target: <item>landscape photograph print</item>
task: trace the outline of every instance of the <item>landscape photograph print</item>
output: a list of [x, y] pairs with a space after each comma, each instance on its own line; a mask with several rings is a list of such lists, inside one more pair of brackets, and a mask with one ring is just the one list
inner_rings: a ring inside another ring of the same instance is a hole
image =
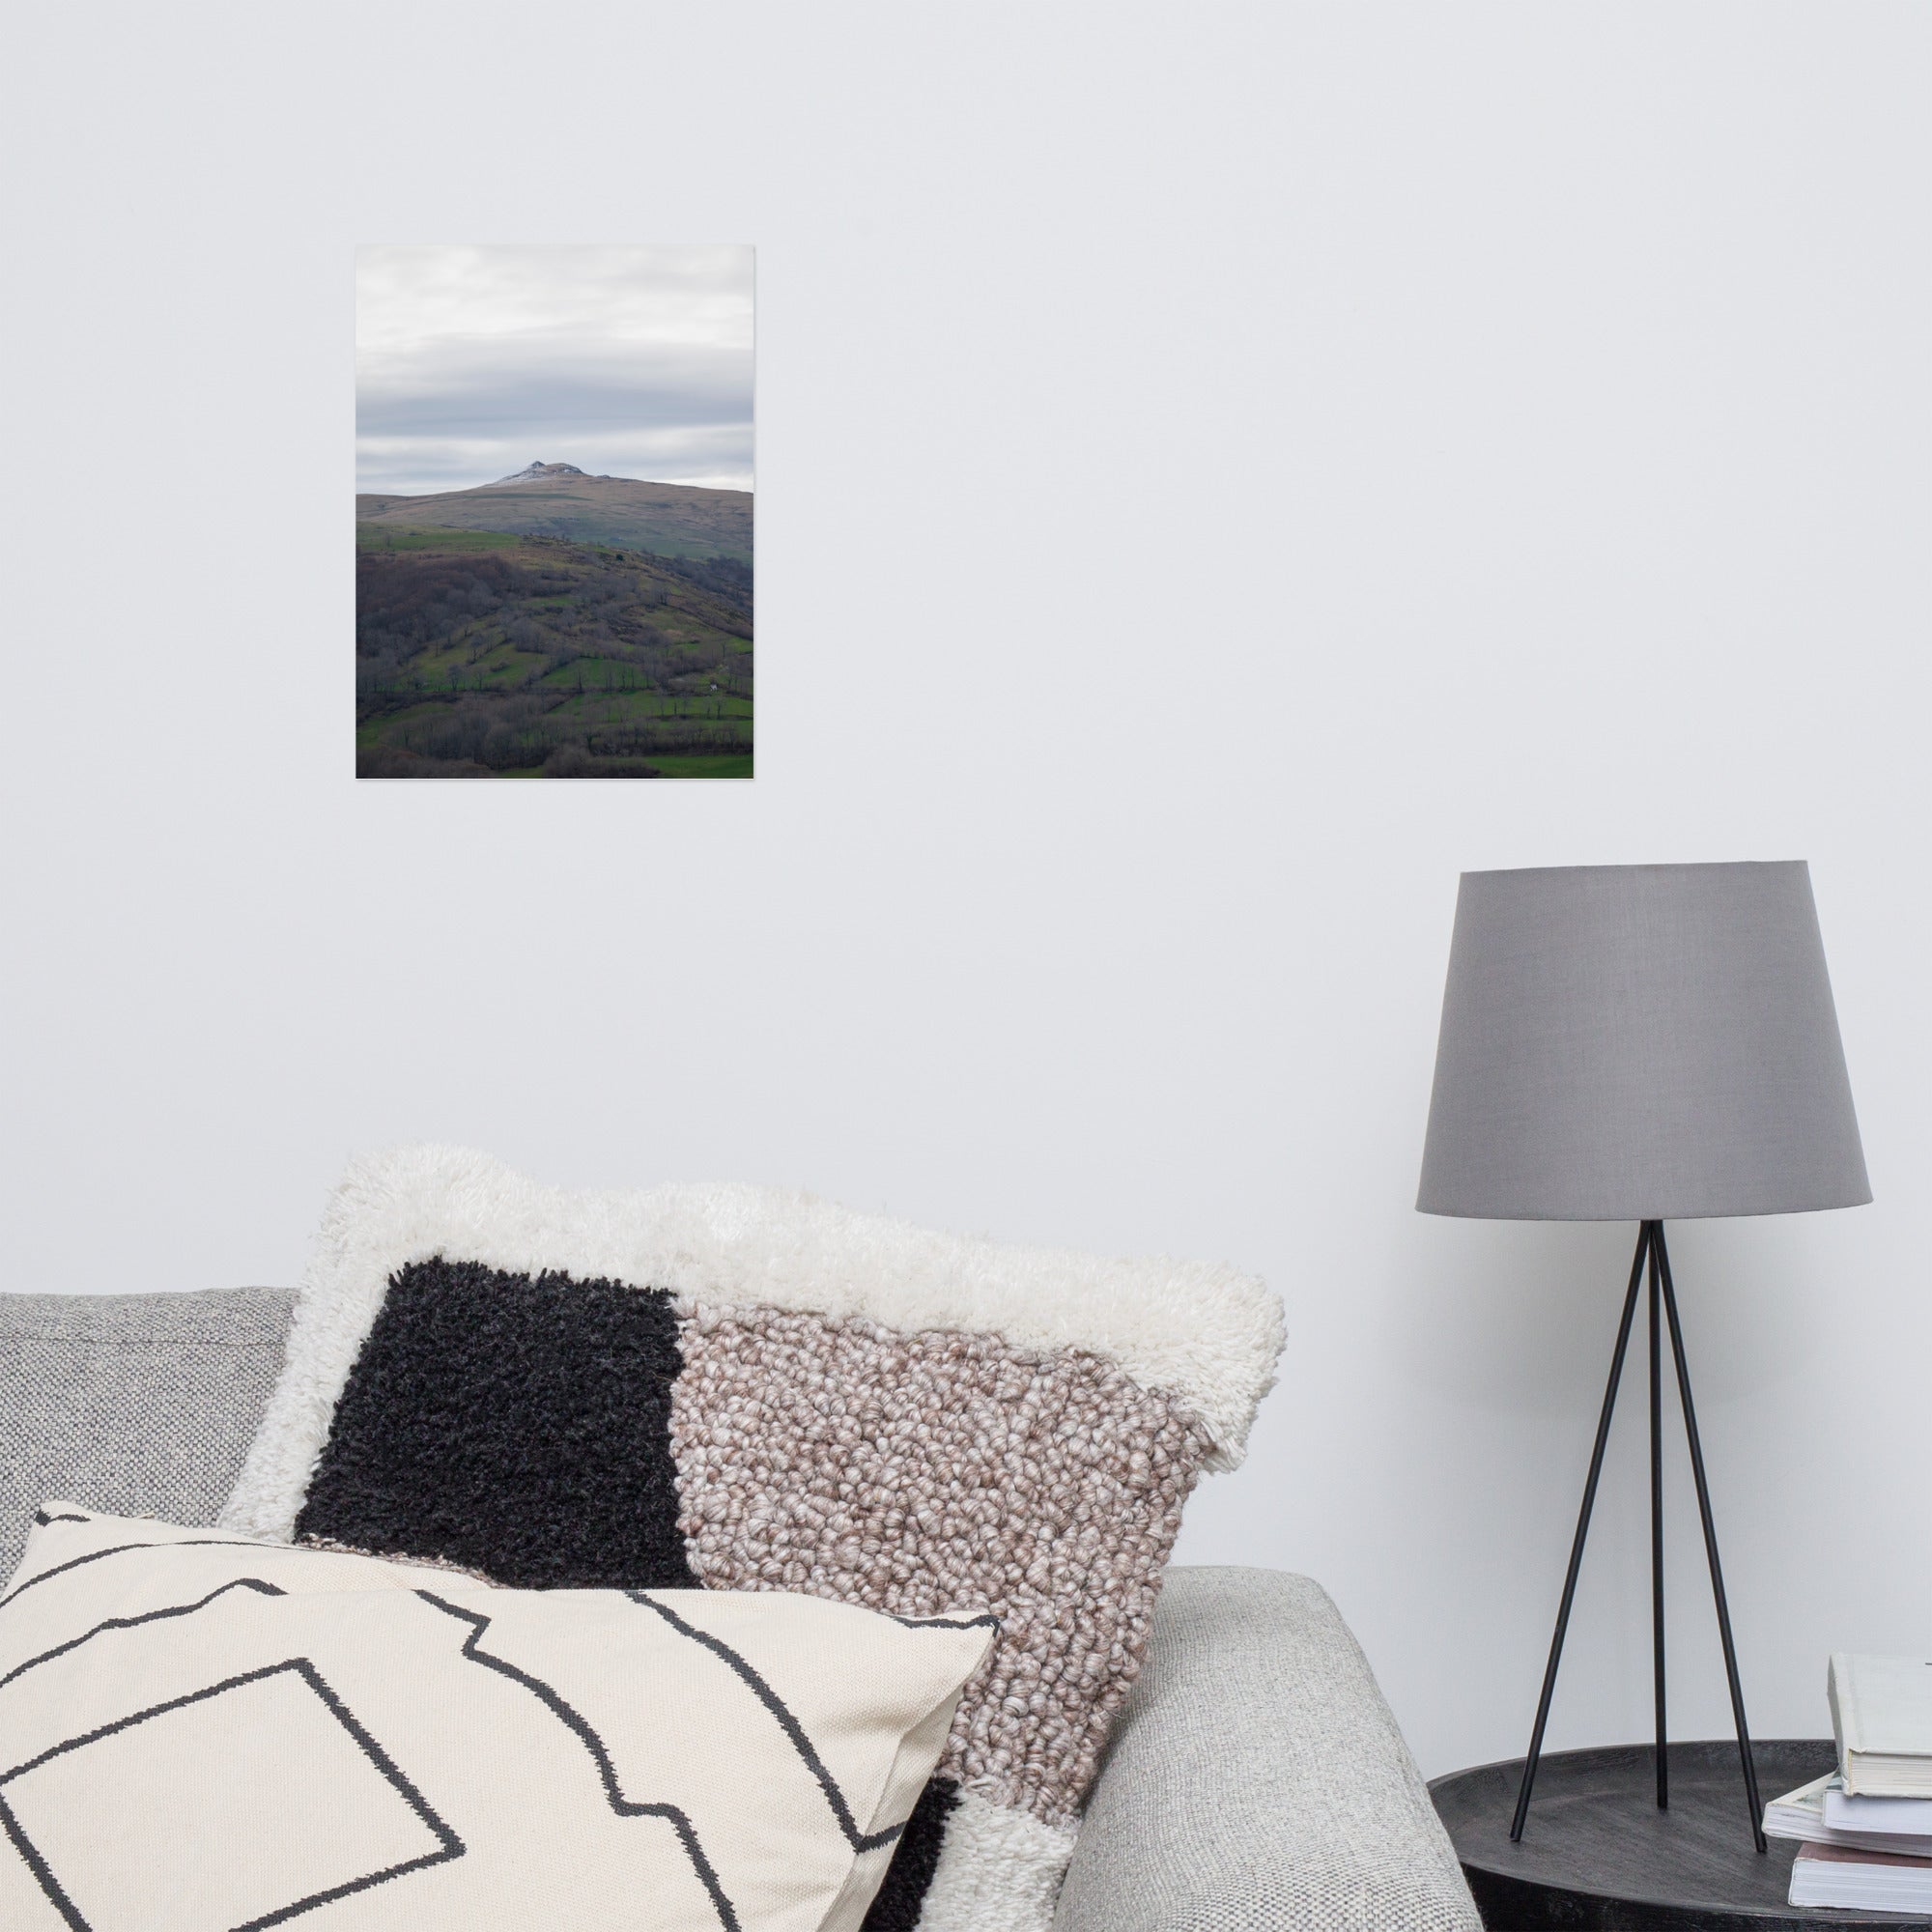
[[751, 779], [753, 766], [753, 251], [747, 245], [384, 245], [359, 248], [356, 266], [356, 774], [359, 779]]

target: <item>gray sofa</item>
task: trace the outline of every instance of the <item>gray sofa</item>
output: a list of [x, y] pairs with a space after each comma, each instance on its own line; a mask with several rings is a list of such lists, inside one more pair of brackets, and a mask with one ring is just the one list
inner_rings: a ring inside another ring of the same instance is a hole
[[[1169, 1571], [1154, 1620], [1149, 1662], [1117, 1727], [1059, 1903], [1057, 1932], [1472, 1932], [1481, 1924], [1445, 1833], [1358, 1646], [1318, 1584], [1264, 1569], [1175, 1567]], [[185, 1294], [80, 1297], [0, 1294], [0, 1577], [12, 1573], [35, 1507], [59, 1496], [110, 1512], [198, 1523], [212, 1520], [225, 1499], [278, 1369], [293, 1295], [277, 1290], [244, 1290]]]

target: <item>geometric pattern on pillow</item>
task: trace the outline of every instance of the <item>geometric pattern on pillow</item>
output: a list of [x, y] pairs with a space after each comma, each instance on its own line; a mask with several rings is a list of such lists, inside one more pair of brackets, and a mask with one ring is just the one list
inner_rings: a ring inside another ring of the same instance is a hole
[[960, 1701], [933, 1785], [905, 1834], [867, 1932], [1022, 1932], [1045, 1926], [1110, 1722], [1133, 1683], [1184, 1497], [1205, 1469], [1236, 1463], [1281, 1346], [1280, 1303], [1258, 1282], [1225, 1268], [1164, 1261], [1136, 1263], [952, 1239], [771, 1189], [676, 1187], [604, 1196], [540, 1186], [475, 1153], [414, 1148], [358, 1161], [336, 1195], [296, 1312], [284, 1371], [223, 1521], [245, 1531], [446, 1563], [501, 1581], [795, 1592], [913, 1618], [971, 1608], [999, 1618], [999, 1638]]
[[[63, 1740], [0, 1776], [0, 1821], [50, 1901], [75, 1925], [136, 1932], [155, 1898], [194, 1901], [183, 1916], [214, 1926], [271, 1925], [465, 1854], [465, 1847], [304, 1657], [242, 1672]], [[268, 1847], [285, 1834], [289, 1819], [322, 1804], [328, 1807], [330, 1830], [292, 1839], [269, 1870], [234, 1848]], [[224, 1763], [240, 1749], [249, 1757], [246, 1779], [222, 1777]], [[102, 1843], [96, 1820], [114, 1819], [117, 1831]]]
[[0, 1825], [17, 1857], [0, 1856], [0, 1920], [13, 1932], [230, 1932], [301, 1919], [335, 1932], [494, 1932], [536, 1925], [788, 1932], [859, 1925], [945, 1735], [956, 1696], [992, 1635], [985, 1617], [905, 1623], [803, 1597], [701, 1592], [511, 1591], [460, 1576], [355, 1555], [269, 1546], [56, 1505], [43, 1512], [19, 1572], [0, 1605]]

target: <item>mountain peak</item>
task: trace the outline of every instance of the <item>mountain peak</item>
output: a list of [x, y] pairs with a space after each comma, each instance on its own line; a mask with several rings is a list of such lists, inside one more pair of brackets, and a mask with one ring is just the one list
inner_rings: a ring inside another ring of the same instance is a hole
[[516, 473], [497, 480], [497, 484], [511, 484], [554, 478], [578, 477], [586, 475], [579, 467], [564, 463], [544, 463], [538, 460]]

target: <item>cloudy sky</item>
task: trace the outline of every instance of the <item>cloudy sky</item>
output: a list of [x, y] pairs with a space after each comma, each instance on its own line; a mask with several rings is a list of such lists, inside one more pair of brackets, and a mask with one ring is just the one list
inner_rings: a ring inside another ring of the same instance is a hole
[[381, 246], [362, 247], [357, 254], [357, 491], [422, 494], [496, 481], [534, 461], [571, 463], [592, 473], [744, 490], [753, 488], [753, 254], [750, 246]]

